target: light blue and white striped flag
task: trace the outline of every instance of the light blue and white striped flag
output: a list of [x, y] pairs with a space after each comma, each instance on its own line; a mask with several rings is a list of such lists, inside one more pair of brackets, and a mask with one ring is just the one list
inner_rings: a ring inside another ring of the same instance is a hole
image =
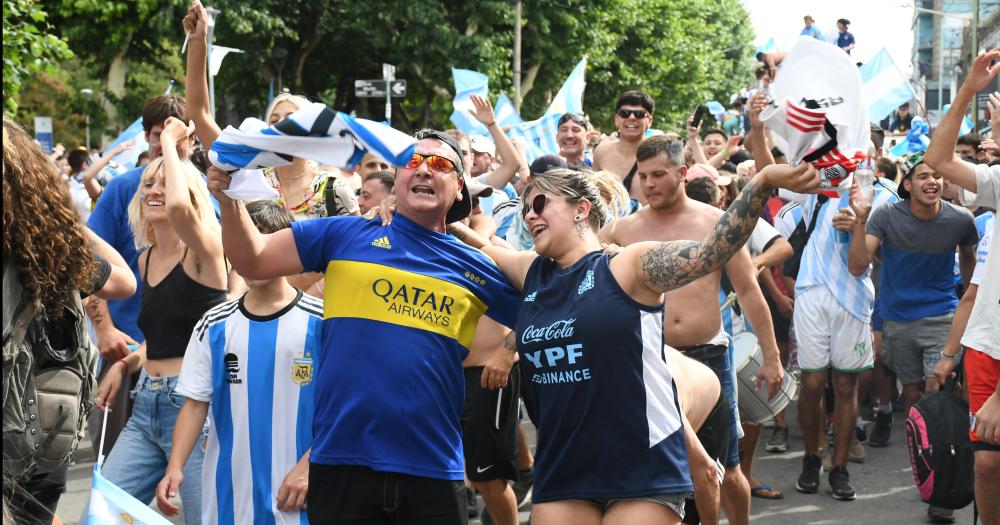
[[170, 521], [165, 518], [146, 505], [106, 479], [101, 474], [101, 464], [95, 464], [93, 472], [90, 500], [86, 518], [85, 525], [119, 525], [123, 524], [136, 525], [170, 525]]
[[501, 93], [495, 105], [494, 111], [497, 121], [501, 128], [505, 128], [511, 126], [524, 122], [511, 100], [507, 97], [505, 93]]
[[127, 169], [134, 168], [140, 153], [148, 149], [148, 144], [146, 141], [143, 126], [143, 119], [140, 117], [125, 129], [105, 151], [112, 151], [121, 144], [127, 141], [134, 141], [133, 145], [112, 158], [113, 162]]
[[511, 128], [509, 135], [521, 137], [526, 141], [528, 146], [526, 153], [528, 163], [541, 155], [558, 153], [558, 146], [556, 142], [556, 135], [558, 131], [558, 120], [566, 112], [583, 113], [583, 95], [585, 87], [585, 72], [587, 56], [584, 56], [570, 74], [542, 117], [537, 120], [522, 123]]
[[475, 94], [487, 98], [488, 94], [488, 77], [476, 71], [452, 68], [456, 92], [453, 102], [454, 110], [450, 118], [458, 130], [470, 136], [481, 135], [489, 136], [489, 131], [468, 112], [475, 109], [469, 95]]
[[863, 92], [868, 100], [869, 108], [869, 121], [874, 122], [879, 122], [902, 104], [916, 97], [915, 91], [891, 58], [884, 47], [879, 53], [862, 65], [859, 70], [863, 83]]
[[[959, 136], [967, 134], [972, 132], [974, 127], [972, 122], [968, 115], [963, 115], [963, 118], [959, 133]], [[951, 104], [946, 104], [942, 106], [943, 112], [942, 114], [946, 114], [950, 110]]]
[[246, 200], [260, 198], [260, 193], [274, 191], [259, 172], [253, 171], [259, 168], [290, 165], [293, 156], [339, 167], [356, 165], [367, 151], [393, 166], [402, 166], [412, 157], [417, 141], [411, 136], [378, 122], [353, 117], [330, 109], [321, 103], [311, 103], [271, 127], [254, 117], [244, 120], [239, 129], [228, 126], [214, 142], [209, 153], [209, 158], [214, 165], [228, 171], [238, 170], [227, 193], [231, 198]]

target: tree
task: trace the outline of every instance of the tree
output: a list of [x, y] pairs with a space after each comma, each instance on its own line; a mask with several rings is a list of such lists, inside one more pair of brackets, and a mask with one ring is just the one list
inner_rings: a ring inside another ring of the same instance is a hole
[[51, 27], [47, 21], [48, 16], [45, 10], [32, 0], [3, 0], [3, 89], [5, 113], [13, 114], [17, 109], [17, 98], [22, 84], [32, 76], [40, 73], [52, 71], [58, 62], [72, 57], [72, 53], [66, 43], [51, 33]]

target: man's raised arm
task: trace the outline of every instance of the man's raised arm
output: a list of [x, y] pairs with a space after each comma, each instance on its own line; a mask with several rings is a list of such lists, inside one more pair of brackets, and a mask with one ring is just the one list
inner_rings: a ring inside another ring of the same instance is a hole
[[973, 165], [955, 157], [954, 152], [963, 119], [969, 104], [978, 91], [985, 88], [1000, 71], [1000, 64], [991, 64], [996, 60], [1000, 60], [1000, 46], [976, 57], [971, 66], [965, 80], [952, 101], [951, 107], [934, 132], [930, 144], [924, 157], [924, 161], [937, 172], [950, 181], [973, 193], [977, 191], [976, 177]]

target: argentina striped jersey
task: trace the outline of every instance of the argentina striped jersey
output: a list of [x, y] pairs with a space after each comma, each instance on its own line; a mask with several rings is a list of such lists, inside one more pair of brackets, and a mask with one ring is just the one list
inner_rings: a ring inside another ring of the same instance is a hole
[[196, 326], [187, 348], [176, 392], [192, 399], [210, 403], [211, 424], [205, 452], [202, 480], [204, 524], [307, 524], [306, 512], [280, 512], [274, 499], [286, 475], [312, 445], [314, 373], [322, 353], [320, 338], [323, 305], [320, 300], [298, 292], [295, 300], [281, 310], [267, 317], [256, 316], [246, 310], [241, 299], [224, 303], [208, 311]]

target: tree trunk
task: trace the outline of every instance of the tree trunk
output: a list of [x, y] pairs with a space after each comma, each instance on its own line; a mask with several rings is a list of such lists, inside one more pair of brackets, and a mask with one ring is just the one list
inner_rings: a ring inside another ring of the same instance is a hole
[[540, 61], [531, 65], [525, 74], [521, 84], [521, 97], [522, 101], [532, 89], [536, 78], [540, 70], [541, 63]]
[[[116, 98], [121, 99], [125, 93], [125, 84], [128, 68], [128, 62], [126, 57], [132, 37], [130, 32], [123, 40], [121, 44], [116, 50], [110, 63], [107, 75], [106, 82], [107, 91], [112, 94]], [[101, 103], [107, 114], [109, 123], [113, 123], [120, 129], [126, 125], [119, 121], [117, 108], [113, 101], [102, 97]], [[103, 143], [103, 132], [97, 143]]]
[[321, 41], [318, 25], [319, 15], [307, 17], [309, 21], [306, 33], [303, 35], [300, 47], [293, 56], [292, 66], [293, 80], [292, 85], [295, 91], [301, 93], [303, 92], [303, 79], [304, 67], [309, 55], [316, 49]]

